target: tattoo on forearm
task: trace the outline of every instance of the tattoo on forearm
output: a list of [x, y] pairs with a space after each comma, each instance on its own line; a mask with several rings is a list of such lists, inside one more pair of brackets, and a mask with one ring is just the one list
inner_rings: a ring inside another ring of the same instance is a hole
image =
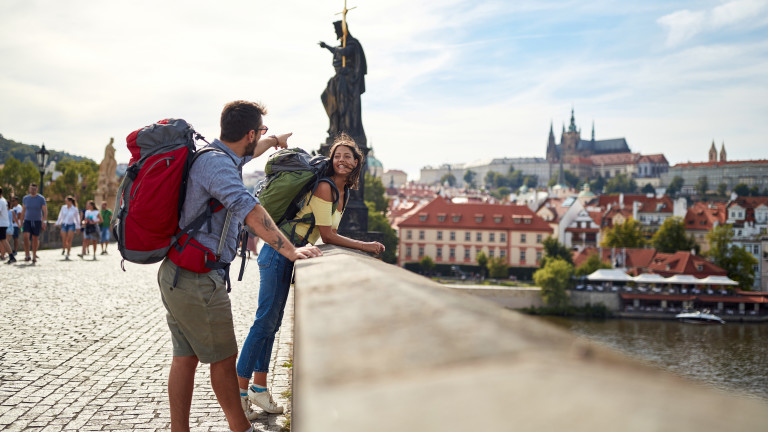
[[265, 215], [263, 218], [262, 223], [265, 229], [270, 231], [274, 231], [276, 228], [273, 222], [269, 216]]
[[279, 250], [283, 248], [284, 244], [282, 237], [278, 236], [275, 241], [274, 241], [271, 243], [273, 247], [275, 250]]

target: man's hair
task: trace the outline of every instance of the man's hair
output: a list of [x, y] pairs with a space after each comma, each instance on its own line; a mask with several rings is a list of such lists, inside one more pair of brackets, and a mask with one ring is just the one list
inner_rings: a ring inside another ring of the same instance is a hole
[[354, 159], [358, 162], [356, 167], [349, 173], [346, 180], [346, 184], [349, 188], [357, 190], [359, 185], [359, 179], [364, 161], [363, 160], [363, 156], [361, 151], [353, 139], [347, 133], [341, 132], [335, 139], [329, 152], [329, 156], [331, 163], [329, 166], [327, 175], [334, 175], [333, 158], [338, 147], [343, 146], [347, 147], [352, 151]]
[[240, 140], [250, 131], [262, 126], [262, 116], [267, 114], [266, 108], [258, 103], [240, 100], [228, 103], [224, 108], [221, 115], [220, 125], [221, 129], [220, 140], [226, 142], [235, 142]]
[[33, 187], [38, 187], [36, 183], [30, 183], [30, 185], [28, 186]]

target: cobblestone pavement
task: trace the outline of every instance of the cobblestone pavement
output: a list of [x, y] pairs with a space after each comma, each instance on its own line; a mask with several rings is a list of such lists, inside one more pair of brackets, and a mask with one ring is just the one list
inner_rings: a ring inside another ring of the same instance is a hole
[[[0, 264], [0, 431], [121, 431], [126, 430], [157, 431], [170, 429], [166, 384], [172, 355], [172, 345], [156, 280], [158, 265], [125, 264], [125, 273], [121, 270], [119, 253], [111, 244], [111, 254], [93, 259], [64, 261], [59, 250], [40, 251], [37, 265], [20, 261], [12, 265]], [[277, 403], [284, 405], [290, 414], [290, 391], [293, 320], [293, 302], [291, 296], [273, 354], [269, 384]], [[198, 368], [191, 412], [192, 431], [228, 431], [227, 423], [211, 388], [207, 364]], [[258, 294], [258, 268], [255, 258], [248, 261], [243, 282], [237, 282], [234, 276], [231, 297], [238, 343], [242, 344], [255, 314]], [[257, 431], [281, 431], [288, 417], [262, 413], [253, 425]], [[240, 265], [239, 257], [232, 266], [235, 276]]]

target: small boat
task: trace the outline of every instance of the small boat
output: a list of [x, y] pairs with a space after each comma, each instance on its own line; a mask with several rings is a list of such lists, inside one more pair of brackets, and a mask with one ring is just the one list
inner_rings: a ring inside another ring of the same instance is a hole
[[680, 320], [681, 322], [699, 324], [725, 324], [725, 321], [716, 315], [706, 310], [702, 311], [683, 312], [676, 315], [675, 318]]

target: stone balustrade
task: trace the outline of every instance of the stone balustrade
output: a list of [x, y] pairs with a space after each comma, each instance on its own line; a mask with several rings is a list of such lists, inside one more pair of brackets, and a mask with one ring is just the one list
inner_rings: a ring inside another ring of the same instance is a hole
[[347, 249], [324, 245], [324, 257], [297, 262], [296, 272], [292, 431], [296, 432], [491, 431], [758, 431], [768, 426], [768, 403], [709, 389], [581, 339], [530, 316], [525, 316], [474, 296], [446, 288], [413, 273]]

